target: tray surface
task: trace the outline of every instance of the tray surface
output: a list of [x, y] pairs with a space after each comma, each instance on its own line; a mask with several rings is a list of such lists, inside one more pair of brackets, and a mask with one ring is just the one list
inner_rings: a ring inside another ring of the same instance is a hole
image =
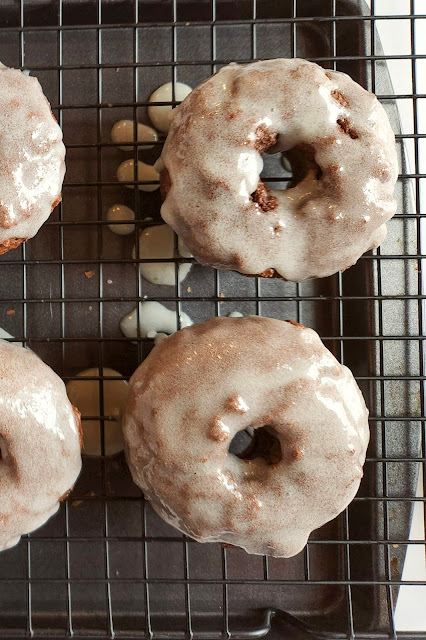
[[[301, 618], [321, 637], [354, 637], [354, 633], [392, 634], [391, 610], [395, 603], [408, 535], [418, 464], [411, 459], [421, 456], [421, 399], [418, 285], [417, 232], [408, 180], [398, 181], [399, 215], [390, 222], [388, 237], [378, 256], [365, 256], [350, 271], [322, 280], [298, 284], [254, 279], [195, 265], [180, 287], [156, 286], [140, 278], [131, 254], [137, 235], [123, 237], [110, 233], [104, 217], [109, 206], [119, 201], [137, 210], [137, 229], [160, 222], [160, 193], [133, 192], [117, 184], [115, 174], [118, 164], [130, 156], [110, 143], [110, 129], [117, 120], [127, 118], [149, 123], [145, 105], [154, 88], [172, 79], [194, 86], [227, 62], [300, 55], [345, 72], [380, 96], [393, 94], [384, 60], [368, 60], [382, 51], [369, 22], [363, 22], [364, 5], [356, 1], [217, 2], [44, 2], [36, 0], [21, 3], [21, 13], [14, 2], [0, 3], [0, 59], [5, 65], [25, 68], [38, 77], [62, 127], [67, 148], [67, 171], [61, 204], [33, 241], [1, 258], [0, 313], [3, 328], [39, 354], [66, 381], [88, 367], [112, 367], [128, 378], [154, 345], [150, 339], [124, 339], [118, 323], [142, 298], [159, 300], [169, 308], [186, 312], [195, 322], [234, 311], [296, 320], [317, 330], [328, 347], [355, 373], [370, 409], [371, 440], [363, 480], [357, 498], [340, 517], [312, 534], [308, 547], [294, 559], [268, 559], [215, 545], [200, 545], [180, 535], [153, 512], [131, 480], [123, 455], [84, 459], [83, 472], [73, 493], [50, 522], [0, 557], [0, 637], [36, 635], [69, 636], [183, 638], [260, 637], [272, 626], [270, 612], [277, 609]], [[284, 189], [289, 177], [277, 156], [265, 156], [264, 181], [274, 177]], [[277, 615], [281, 629], [268, 637], [307, 637], [303, 629], [289, 631], [294, 620]], [[396, 134], [400, 132], [395, 100], [382, 99]], [[161, 144], [139, 153], [139, 158], [151, 164], [161, 154]], [[401, 136], [397, 140], [402, 174], [406, 171]], [[304, 20], [311, 15], [324, 20]]]

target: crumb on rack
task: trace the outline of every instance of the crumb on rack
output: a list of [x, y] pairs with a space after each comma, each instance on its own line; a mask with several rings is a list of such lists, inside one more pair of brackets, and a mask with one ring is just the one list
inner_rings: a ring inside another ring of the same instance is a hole
[[6, 314], [9, 316], [15, 315], [15, 311], [14, 309], [10, 309], [8, 310], [7, 310]]
[[192, 290], [190, 286], [189, 285], [186, 289], [186, 290], [189, 294]]
[[219, 297], [224, 298], [225, 296], [226, 295], [222, 292], [220, 292], [219, 295]]
[[90, 271], [85, 271], [84, 274], [88, 279], [92, 278], [95, 274], [96, 273], [92, 270], [88, 270]]
[[90, 304], [88, 308], [90, 312], [91, 311], [93, 310], [93, 306], [91, 305]]

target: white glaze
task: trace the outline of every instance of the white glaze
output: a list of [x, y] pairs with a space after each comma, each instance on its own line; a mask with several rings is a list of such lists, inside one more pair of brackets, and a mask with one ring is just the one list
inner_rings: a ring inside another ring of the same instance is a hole
[[[0, 328], [0, 340], [7, 339], [12, 339], [15, 337], [8, 332], [2, 328]], [[22, 347], [25, 347], [24, 343], [18, 342], [16, 342], [12, 343]], [[0, 64], [1, 66], [1, 62]]]
[[[161, 304], [155, 301], [146, 301], [139, 304], [139, 335], [137, 324], [138, 321], [136, 309], [121, 319], [120, 327], [124, 335], [129, 338], [146, 337], [150, 336], [155, 337], [157, 333], [164, 333], [168, 335], [172, 334], [178, 330], [177, 316], [175, 310], [169, 310]], [[187, 327], [192, 325], [192, 321], [186, 313], [180, 312], [180, 327]]]
[[[152, 106], [148, 107], [148, 114], [151, 121], [156, 128], [162, 132], [166, 132], [169, 130], [171, 113], [173, 108], [171, 105], [164, 105], [160, 106]], [[157, 89], [152, 93], [149, 99], [149, 102], [168, 102], [173, 100], [173, 82], [168, 82]], [[175, 85], [175, 101], [183, 101], [190, 92], [191, 94], [192, 88], [191, 87], [183, 83], [177, 82]]]
[[65, 148], [62, 142], [62, 132], [51, 112], [50, 106], [37, 79], [26, 75], [18, 70], [1, 67], [0, 72], [0, 110], [1, 116], [0, 139], [0, 250], [7, 250], [9, 243], [17, 239], [27, 239], [33, 237], [50, 214], [54, 205], [59, 201], [65, 169]]
[[[126, 455], [133, 478], [160, 515], [179, 530], [201, 542], [224, 542], [242, 547], [251, 553], [289, 557], [301, 551], [311, 531], [337, 516], [353, 498], [359, 486], [369, 437], [368, 414], [363, 398], [349, 369], [340, 365], [311, 329], [273, 319], [249, 316], [242, 318], [216, 318], [180, 331], [157, 346], [132, 376], [123, 425]], [[229, 445], [236, 433], [250, 426], [257, 428], [265, 425], [272, 427], [281, 445], [282, 459], [269, 466], [262, 457], [244, 461], [229, 453]]]
[[182, 238], [178, 237], [178, 249], [179, 253], [182, 257], [191, 258], [193, 257], [191, 252], [189, 250]]
[[[285, 280], [301, 281], [314, 277], [324, 277], [351, 266], [365, 251], [377, 247], [385, 237], [387, 220], [394, 215], [396, 208], [393, 191], [398, 172], [394, 137], [386, 113], [374, 95], [364, 90], [345, 74], [327, 70], [307, 61], [295, 59], [280, 59], [255, 62], [245, 66], [230, 64], [199, 86], [173, 111], [172, 122], [158, 168], [163, 164], [168, 172], [171, 184], [161, 211], [163, 219], [181, 236], [196, 259], [202, 263], [255, 275], [274, 268]], [[251, 196], [258, 186], [263, 163], [258, 144], [269, 137], [277, 134], [274, 150], [286, 152], [303, 144], [311, 145], [317, 167], [312, 162], [306, 176], [295, 186], [286, 190], [268, 192], [276, 200], [270, 210], [261, 207]], [[318, 166], [323, 173], [317, 177]]]
[[[151, 258], [160, 259], [171, 258], [175, 256], [175, 235], [170, 226], [164, 224], [146, 228], [139, 234], [139, 255], [140, 259], [146, 259]], [[141, 275], [151, 283], [174, 286], [176, 281], [175, 266], [174, 262], [166, 262], [164, 263], [140, 263], [139, 268]], [[186, 263], [178, 265], [178, 281], [182, 282], [188, 274], [192, 266], [192, 263]], [[179, 248], [185, 250], [185, 248], [178, 244]]]
[[[134, 232], [135, 224], [130, 221], [135, 221], [135, 214], [133, 210], [126, 206], [121, 204], [115, 204], [109, 208], [107, 212], [107, 219], [110, 223], [108, 226], [111, 231], [119, 235], [128, 235]], [[114, 224], [121, 221], [123, 224]], [[123, 223], [127, 222], [127, 224]]]
[[[83, 416], [101, 416], [100, 393], [100, 383], [103, 388], [103, 415], [110, 418], [104, 421], [104, 439], [105, 455], [114, 455], [123, 450], [123, 442], [121, 424], [121, 417], [127, 399], [128, 389], [128, 384], [117, 371], [109, 368], [103, 368], [103, 381], [86, 379], [100, 376], [100, 369], [92, 368], [76, 374], [82, 380], [71, 380], [67, 385], [68, 397], [73, 404], [78, 407], [83, 417], [82, 422], [84, 445], [83, 453], [87, 455], [98, 456], [102, 454], [101, 439], [101, 424], [99, 420], [87, 420]], [[118, 380], [109, 380], [104, 378], [122, 378]]]
[[244, 317], [245, 316], [241, 313], [237, 311], [231, 311], [227, 316], [227, 317], [234, 318], [240, 317]]
[[134, 147], [123, 144], [126, 143], [133, 143], [135, 140], [135, 134], [136, 132], [136, 141], [143, 144], [139, 144], [137, 148], [146, 150], [153, 148], [154, 145], [149, 143], [158, 141], [158, 134], [154, 129], [145, 124], [137, 123], [136, 131], [135, 132], [134, 122], [131, 120], [124, 119], [117, 122], [113, 125], [111, 132], [111, 138], [112, 142], [119, 144], [119, 148], [124, 151], [133, 151]]
[[73, 486], [81, 470], [80, 421], [67, 397], [63, 381], [34, 354], [24, 348], [0, 340], [0, 446], [1, 450], [0, 471], [0, 551], [16, 545], [21, 535], [31, 532], [40, 526], [57, 511], [61, 499]]
[[[137, 167], [137, 181], [156, 181], [156, 184], [138, 184], [138, 189], [147, 192], [155, 191], [159, 186], [159, 175], [153, 166], [138, 160]], [[128, 159], [120, 164], [117, 170], [117, 179], [121, 182], [132, 182], [135, 180], [134, 167], [134, 159]], [[129, 184], [125, 184], [126, 188], [133, 189], [135, 185]]]

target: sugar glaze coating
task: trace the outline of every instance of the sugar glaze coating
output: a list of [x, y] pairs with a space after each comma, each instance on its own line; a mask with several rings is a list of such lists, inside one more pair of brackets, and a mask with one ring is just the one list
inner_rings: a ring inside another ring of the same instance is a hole
[[48, 102], [37, 79], [24, 74], [19, 70], [7, 68], [0, 65], [0, 113], [2, 114], [0, 132], [0, 254], [14, 248], [26, 240], [34, 236], [59, 202], [65, 170], [65, 148], [62, 142], [62, 131], [53, 116]]
[[[215, 318], [182, 330], [160, 343], [136, 371], [130, 381], [129, 399], [123, 422], [126, 455], [133, 478], [160, 516], [181, 531], [201, 542], [224, 542], [244, 548], [249, 553], [288, 557], [296, 554], [304, 547], [310, 532], [338, 515], [353, 498], [359, 486], [369, 437], [368, 414], [363, 398], [349, 369], [341, 365], [324, 346], [315, 332], [300, 325], [273, 319], [250, 316], [239, 318]], [[280, 442], [282, 459], [271, 465], [260, 457], [244, 461], [227, 450], [236, 433], [250, 426], [256, 428], [268, 425]]]
[[[375, 96], [365, 90], [345, 74], [328, 70], [302, 59], [276, 59], [256, 62], [248, 65], [229, 64], [199, 86], [174, 110], [168, 136], [161, 158], [163, 192], [167, 194], [161, 212], [164, 219], [184, 241], [195, 258], [202, 263], [221, 268], [236, 270], [248, 275], [279, 276], [287, 280], [300, 281], [315, 277], [325, 277], [354, 264], [363, 253], [378, 246], [386, 236], [386, 222], [394, 215], [396, 208], [393, 192], [398, 172], [394, 137], [387, 115]], [[261, 153], [267, 150], [289, 152], [296, 184], [285, 190], [268, 190], [259, 179], [263, 164]]]
[[80, 472], [81, 466], [81, 445], [80, 414], [69, 402], [62, 380], [34, 354], [24, 348], [0, 340], [0, 551], [11, 547], [18, 543], [21, 535], [31, 532], [46, 522], [59, 509], [59, 502], [72, 488]]

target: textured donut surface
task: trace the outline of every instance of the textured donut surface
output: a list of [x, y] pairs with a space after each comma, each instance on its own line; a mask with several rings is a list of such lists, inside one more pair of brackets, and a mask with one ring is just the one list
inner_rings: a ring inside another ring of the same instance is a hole
[[65, 171], [65, 148], [62, 142], [62, 131], [53, 116], [48, 102], [37, 79], [24, 74], [18, 70], [0, 66], [0, 110], [1, 114], [0, 139], [0, 254], [14, 248], [27, 239], [34, 236], [60, 200], [61, 189]]
[[[310, 532], [338, 515], [353, 498], [359, 486], [369, 437], [368, 414], [363, 398], [350, 371], [338, 363], [313, 330], [280, 320], [250, 316], [243, 318], [216, 318], [180, 331], [158, 345], [131, 377], [129, 399], [123, 423], [127, 459], [134, 480], [159, 514], [169, 523], [200, 542], [224, 542], [241, 547], [250, 553], [289, 557], [299, 552], [305, 546]], [[229, 446], [236, 433], [250, 427], [265, 427], [278, 439], [282, 453], [272, 462], [260, 457], [244, 460], [229, 452]]]
[[[364, 89], [345, 74], [324, 69], [316, 64], [299, 59], [274, 59], [245, 65], [229, 64], [196, 88], [173, 112], [172, 122], [161, 159], [163, 191], [167, 193], [161, 212], [164, 219], [184, 241], [195, 258], [202, 263], [251, 275], [278, 276], [290, 281], [301, 281], [314, 277], [325, 277], [354, 264], [363, 253], [378, 246], [386, 236], [386, 223], [397, 211], [393, 193], [398, 171], [394, 136], [387, 115], [375, 96]], [[267, 150], [288, 153], [296, 183], [283, 190], [268, 190], [259, 178], [263, 165], [261, 153]]]
[[21, 535], [31, 532], [40, 526], [57, 511], [60, 501], [72, 488], [80, 472], [81, 466], [81, 445], [80, 416], [68, 400], [63, 382], [55, 373], [34, 354], [23, 348], [0, 340], [0, 551], [16, 545]]

